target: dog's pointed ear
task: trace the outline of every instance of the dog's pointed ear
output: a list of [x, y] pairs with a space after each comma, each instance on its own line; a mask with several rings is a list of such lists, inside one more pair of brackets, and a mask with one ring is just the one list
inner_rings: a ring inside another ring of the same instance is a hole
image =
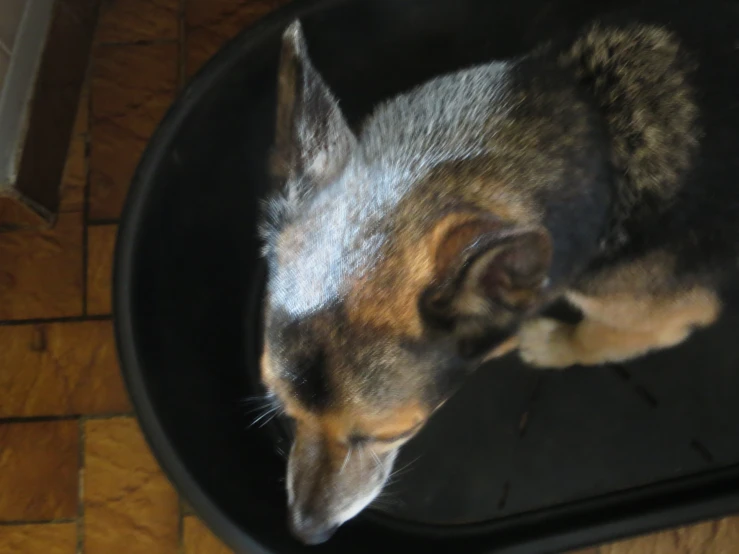
[[272, 165], [273, 174], [279, 178], [299, 178], [312, 188], [318, 188], [330, 182], [344, 168], [356, 142], [332, 93], [309, 59], [301, 24], [296, 20], [283, 33], [281, 56], [278, 77], [277, 119], [275, 148], [273, 152]]
[[456, 225], [445, 231], [436, 244], [434, 261], [437, 287], [430, 300], [437, 303], [437, 311], [442, 310], [448, 317], [486, 315], [494, 304], [515, 311], [525, 311], [534, 305], [547, 282], [552, 258], [552, 247], [549, 233], [542, 227], [509, 225], [494, 219], [481, 218]]

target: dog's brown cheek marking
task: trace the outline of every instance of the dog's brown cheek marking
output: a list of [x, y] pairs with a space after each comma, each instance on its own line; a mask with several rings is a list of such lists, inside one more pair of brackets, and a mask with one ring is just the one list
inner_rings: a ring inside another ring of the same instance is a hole
[[[397, 227], [406, 230], [393, 237], [394, 248], [377, 264], [370, 275], [354, 284], [345, 304], [351, 322], [370, 328], [388, 330], [394, 335], [419, 336], [423, 330], [417, 307], [420, 295], [430, 283], [440, 278], [455, 262], [460, 251], [479, 234], [506, 224], [519, 223], [531, 223], [539, 218], [530, 205], [530, 199], [524, 194], [512, 194], [515, 189], [494, 181], [487, 175], [481, 176], [475, 166], [448, 164], [436, 169], [424, 182], [415, 185], [418, 193], [410, 196], [399, 209], [396, 218]], [[438, 190], [474, 191], [470, 198], [462, 199], [466, 204], [450, 207], [430, 217], [440, 206]], [[490, 198], [490, 191], [495, 191], [497, 200]]]
[[270, 392], [275, 394], [279, 397], [286, 414], [297, 420], [311, 420], [311, 413], [299, 404], [295, 398], [295, 395], [291, 389], [288, 381], [280, 377], [272, 362], [271, 351], [266, 343], [260, 361], [260, 365], [261, 379], [263, 384]]
[[317, 422], [316, 416], [299, 403], [296, 397], [295, 393], [291, 390], [289, 381], [279, 376], [272, 365], [269, 346], [265, 345], [263, 353], [260, 361], [262, 382], [267, 389], [278, 396], [286, 415], [293, 419], [300, 425], [310, 429], [318, 430], [320, 426]]
[[357, 327], [362, 334], [375, 330], [394, 336], [419, 337], [422, 332], [422, 326], [417, 307], [418, 297], [431, 278], [432, 268], [431, 260], [425, 245], [417, 245], [415, 249], [404, 249], [387, 257], [377, 265], [371, 275], [355, 283], [347, 298], [345, 305], [350, 324]]
[[274, 387], [275, 383], [275, 374], [271, 358], [269, 346], [265, 344], [260, 360], [260, 372], [262, 381], [266, 387], [270, 389]]
[[360, 428], [367, 434], [380, 438], [391, 438], [402, 434], [414, 428], [429, 418], [429, 411], [419, 402], [412, 402], [401, 407], [397, 408], [386, 414], [381, 414], [380, 417], [365, 417], [360, 420]]
[[[350, 322], [362, 329], [384, 330], [394, 336], [419, 337], [424, 329], [417, 309], [419, 298], [427, 286], [441, 278], [454, 262], [460, 251], [481, 232], [479, 222], [484, 214], [480, 212], [461, 211], [450, 213], [439, 219], [419, 241], [407, 245], [400, 236], [396, 242], [398, 246], [377, 265], [371, 275], [355, 283], [347, 298], [346, 307]], [[491, 220], [486, 223], [486, 229], [492, 230], [502, 225], [504, 220], [496, 221]]]

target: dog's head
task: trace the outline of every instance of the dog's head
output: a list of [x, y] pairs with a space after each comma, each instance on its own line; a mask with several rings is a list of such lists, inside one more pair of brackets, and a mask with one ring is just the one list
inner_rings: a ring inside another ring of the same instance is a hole
[[[506, 350], [520, 320], [534, 307], [546, 280], [552, 250], [547, 232], [535, 224], [513, 223], [503, 210], [499, 215], [465, 205], [440, 208], [432, 201], [426, 211], [422, 200], [398, 201], [389, 198], [397, 188], [390, 182], [403, 172], [377, 167], [347, 125], [333, 95], [309, 61], [299, 24], [294, 24], [285, 32], [279, 78], [278, 119], [274, 165], [282, 180], [280, 193], [268, 206], [265, 240], [269, 272], [265, 309], [265, 343], [262, 365], [262, 380], [294, 423], [295, 439], [289, 458], [287, 484], [292, 531], [306, 543], [320, 543], [377, 497], [390, 475], [399, 448], [414, 436], [484, 358]], [[454, 177], [454, 171], [425, 176], [426, 182]]]

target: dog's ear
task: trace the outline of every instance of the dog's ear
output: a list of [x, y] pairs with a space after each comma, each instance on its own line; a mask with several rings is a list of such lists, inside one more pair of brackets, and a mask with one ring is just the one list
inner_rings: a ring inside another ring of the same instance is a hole
[[283, 34], [281, 55], [278, 78], [277, 119], [275, 147], [272, 160], [272, 170], [277, 177], [302, 179], [310, 188], [318, 188], [330, 182], [344, 167], [357, 141], [349, 128], [333, 95], [320, 75], [311, 64], [300, 23], [296, 21], [289, 26]]
[[534, 305], [546, 284], [552, 256], [552, 248], [550, 236], [544, 228], [506, 224], [495, 219], [480, 218], [455, 225], [445, 232], [436, 244], [434, 256], [436, 283], [435, 291], [428, 300], [436, 303], [436, 311], [445, 313], [448, 318], [463, 316], [486, 316], [495, 305], [511, 311], [524, 312]]

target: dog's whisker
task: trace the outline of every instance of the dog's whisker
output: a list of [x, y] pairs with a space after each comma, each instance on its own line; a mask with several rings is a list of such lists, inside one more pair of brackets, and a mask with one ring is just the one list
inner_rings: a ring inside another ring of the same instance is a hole
[[239, 400], [238, 403], [245, 405], [260, 403], [258, 404], [269, 403], [269, 399], [265, 396], [254, 396], [252, 397], [247, 397]]
[[373, 501], [370, 506], [376, 509], [390, 509], [396, 506], [394, 505], [396, 504], [382, 500], [378, 501]]
[[248, 415], [256, 413], [271, 411], [271, 410], [275, 408], [271, 406], [254, 406], [244, 411], [245, 415]]
[[263, 407], [259, 410], [254, 410], [263, 412], [263, 414], [270, 414], [274, 412], [279, 411], [279, 407], [277, 406], [267, 406]]
[[357, 445], [357, 449], [359, 454], [360, 459], [363, 463], [365, 455], [367, 451], [365, 445], [360, 443], [361, 444]]
[[347, 449], [347, 453], [340, 469], [339, 475], [342, 475], [351, 457], [353, 450], [351, 445], [349, 445]]
[[268, 423], [273, 419], [278, 416], [280, 412], [280, 407], [275, 406], [268, 409], [263, 413], [254, 419], [249, 426], [250, 429], [260, 422], [264, 422], [259, 426], [262, 427]]
[[250, 396], [244, 398], [239, 400], [239, 404], [245, 405], [258, 403], [263, 404], [273, 404], [276, 400], [276, 395], [270, 393], [266, 393], [266, 394]]
[[277, 398], [274, 394], [268, 393], [267, 394], [254, 396], [245, 398], [240, 403], [246, 407], [245, 415], [250, 416], [255, 416], [249, 427], [250, 428], [262, 421], [260, 427], [265, 425], [282, 411], [282, 407]]
[[414, 465], [420, 460], [421, 456], [418, 456], [401, 467], [392, 471], [388, 477], [388, 481], [394, 481], [398, 478], [406, 474], [412, 470]]
[[279, 410], [275, 410], [275, 411], [271, 413], [268, 417], [263, 420], [259, 426], [260, 428], [264, 427], [270, 422], [276, 418], [279, 414]]
[[382, 462], [378, 456], [375, 451], [370, 448], [369, 450], [378, 468], [382, 466]]
[[383, 490], [373, 501], [370, 505], [374, 507], [385, 508], [391, 508], [403, 506], [405, 503], [400, 499], [395, 496], [392, 492], [387, 490]]
[[401, 480], [403, 476], [407, 475], [413, 468], [416, 463], [421, 457], [420, 455], [403, 466], [391, 472], [387, 479], [385, 483], [386, 491], [388, 487], [391, 487], [395, 485]]

